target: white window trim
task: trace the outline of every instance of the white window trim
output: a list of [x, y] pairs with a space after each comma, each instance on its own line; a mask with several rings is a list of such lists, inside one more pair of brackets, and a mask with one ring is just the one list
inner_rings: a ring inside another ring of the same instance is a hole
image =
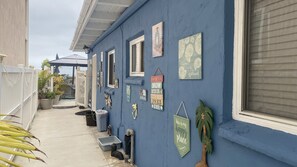
[[273, 116], [268, 115], [254, 112], [243, 112], [242, 109], [243, 95], [242, 90], [243, 86], [243, 71], [242, 66], [243, 68], [244, 48], [244, 24], [245, 20], [244, 16], [245, 8], [245, 0], [235, 0], [235, 8], [234, 12], [235, 16], [234, 29], [234, 47], [233, 82], [233, 100], [232, 113], [233, 119], [240, 121], [249, 123], [269, 128], [276, 130], [284, 131], [284, 132], [292, 134], [297, 135], [297, 121], [289, 119]]
[[[144, 37], [144, 36], [145, 35], [141, 36], [131, 41], [130, 41], [129, 46], [129, 50], [130, 50], [129, 55], [130, 63], [129, 70], [130, 72], [129, 71], [130, 76], [139, 76], [143, 77], [144, 76], [144, 72], [132, 72], [132, 46], [138, 43], [143, 42], [145, 38]], [[137, 50], [136, 56], [140, 56], [140, 48], [139, 50], [140, 45], [135, 46], [139, 49], [135, 49]], [[139, 60], [138, 64], [140, 64], [141, 60], [140, 58], [137, 58], [138, 62]], [[138, 68], [140, 68], [139, 66]]]
[[109, 82], [110, 72], [109, 70], [110, 66], [110, 55], [113, 54], [113, 62], [114, 60], [113, 64], [115, 64], [115, 50], [114, 49], [110, 51], [109, 51], [107, 55], [108, 55], [108, 59], [107, 64], [108, 64], [107, 73], [107, 83], [108, 87], [113, 88], [115, 88], [115, 85], [111, 85]]

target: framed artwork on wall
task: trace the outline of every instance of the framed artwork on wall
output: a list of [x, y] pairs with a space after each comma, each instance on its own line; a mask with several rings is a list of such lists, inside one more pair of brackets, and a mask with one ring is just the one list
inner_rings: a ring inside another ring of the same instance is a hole
[[147, 90], [146, 89], [142, 89], [142, 87], [139, 91], [140, 100], [145, 101], [147, 101]]
[[196, 34], [179, 40], [178, 49], [179, 47], [178, 59], [179, 63], [179, 67], [178, 71], [179, 75], [179, 79], [183, 80], [192, 79], [202, 79], [202, 36], [201, 32]]
[[163, 56], [163, 22], [161, 22], [157, 24], [152, 27], [152, 56], [154, 57], [158, 57]]
[[130, 102], [131, 100], [131, 86], [130, 85], [126, 85], [126, 96], [127, 102]]

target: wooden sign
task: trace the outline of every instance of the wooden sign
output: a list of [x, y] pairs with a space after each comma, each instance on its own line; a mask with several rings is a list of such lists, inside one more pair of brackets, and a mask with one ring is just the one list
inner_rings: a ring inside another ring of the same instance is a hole
[[153, 105], [152, 103], [152, 108], [156, 110], [161, 110], [162, 111], [163, 110], [163, 106], [157, 105]]
[[151, 89], [151, 94], [163, 94], [163, 89], [153, 89], [155, 88]]
[[151, 94], [151, 104], [156, 105], [163, 105], [164, 104], [163, 101], [163, 94]]
[[162, 89], [163, 88], [163, 84], [161, 83], [151, 83], [151, 88], [154, 89]]
[[[151, 76], [151, 104], [152, 108], [156, 110], [161, 110], [161, 112], [164, 108], [164, 101], [163, 88], [164, 76], [160, 70], [159, 67], [153, 76]], [[159, 71], [161, 74], [162, 75], [157, 75], [155, 74]]]
[[[185, 107], [184, 102], [181, 102], [177, 111], [175, 115], [174, 116], [174, 142], [181, 157], [184, 157], [190, 150], [190, 120], [188, 117], [188, 115]], [[186, 117], [186, 118], [178, 115], [181, 108], [182, 106], [185, 113]]]
[[159, 75], [155, 76], [151, 76], [151, 82], [154, 83], [163, 83], [163, 80], [164, 76], [162, 75]]

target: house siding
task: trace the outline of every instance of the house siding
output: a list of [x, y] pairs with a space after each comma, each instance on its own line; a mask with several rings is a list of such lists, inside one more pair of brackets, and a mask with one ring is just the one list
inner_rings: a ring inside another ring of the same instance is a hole
[[3, 62], [5, 65], [16, 66], [19, 64], [28, 65], [28, 6], [29, 0], [1, 0], [0, 3], [0, 53], [7, 55]]
[[[105, 107], [104, 91], [113, 92], [112, 99], [112, 107], [108, 110], [113, 131], [123, 142], [125, 130], [129, 128], [134, 129], [136, 138], [135, 149], [135, 162], [138, 167], [167, 167], [171, 166], [182, 167], [194, 166], [200, 160], [202, 147], [195, 124], [195, 111], [200, 99], [206, 102], [212, 109], [215, 115], [215, 127], [212, 134], [214, 149], [213, 155], [208, 155], [208, 162], [210, 167], [288, 167], [289, 165], [247, 147], [230, 141], [218, 135], [220, 126], [232, 120], [233, 45], [234, 7], [234, 2], [229, 0], [189, 0], [185, 1], [175, 0], [149, 0], [115, 30], [94, 46], [93, 52], [88, 55], [90, 60], [93, 54], [100, 55], [100, 52], [104, 52], [104, 63], [105, 87], [97, 89], [97, 109]], [[178, 41], [183, 38], [202, 31], [203, 75], [203, 80], [178, 80]], [[145, 74], [143, 78], [143, 85], [131, 85], [131, 102], [126, 101], [126, 83], [129, 79], [129, 40], [144, 34], [145, 58]], [[181, 159], [174, 143], [173, 132], [173, 117], [181, 101], [184, 101], [191, 121], [191, 151]], [[164, 111], [152, 110], [150, 102], [150, 78], [155, 72], [158, 67], [164, 75], [164, 99], [165, 107]], [[164, 22], [164, 57], [152, 58], [152, 26], [162, 21]], [[119, 80], [119, 89], [113, 89], [107, 88], [107, 52], [111, 49], [115, 49], [116, 68], [116, 76]], [[148, 90], [148, 102], [140, 101], [138, 92], [141, 88]], [[138, 104], [138, 118], [134, 120], [131, 114], [133, 102]]]

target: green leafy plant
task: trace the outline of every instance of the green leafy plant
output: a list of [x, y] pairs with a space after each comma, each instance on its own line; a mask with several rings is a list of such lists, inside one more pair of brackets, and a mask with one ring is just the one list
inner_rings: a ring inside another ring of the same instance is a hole
[[211, 154], [213, 149], [212, 144], [211, 138], [211, 134], [213, 127], [213, 114], [211, 109], [205, 105], [203, 101], [200, 100], [200, 105], [196, 110], [196, 128], [198, 128], [199, 138], [203, 145], [202, 152], [202, 157], [200, 162], [196, 164], [196, 167], [208, 167], [206, 158], [207, 154]]
[[38, 95], [39, 99], [51, 99], [53, 95], [49, 90], [47, 86], [47, 85], [49, 82], [49, 81], [53, 75], [51, 74], [46, 70], [43, 70], [39, 72], [38, 79]]
[[39, 92], [38, 93], [39, 99], [54, 99], [56, 95], [55, 92], [48, 90], [50, 89], [45, 88], [43, 89]]
[[54, 99], [56, 95], [55, 92], [48, 91], [47, 93], [46, 91], [45, 98], [48, 99]]
[[[40, 152], [44, 154], [45, 156], [45, 153], [40, 150], [35, 146], [31, 143], [26, 140], [27, 139], [35, 139], [39, 141], [35, 136], [28, 131], [19, 126], [15, 125], [14, 126], [15, 122], [9, 120], [5, 120], [1, 119], [0, 122], [0, 152], [7, 154], [12, 155], [23, 157], [30, 159], [40, 160], [40, 161], [44, 162], [42, 159], [34, 155], [34, 152]], [[7, 167], [6, 163], [7, 164], [11, 166], [18, 167], [20, 167], [20, 165], [8, 159], [1, 156], [0, 157], [0, 167]], [[6, 115], [0, 114], [0, 117], [9, 116], [9, 115]], [[15, 117], [17, 116], [10, 115], [11, 117]]]
[[44, 70], [43, 70], [39, 72], [38, 77], [38, 91], [39, 91], [45, 88], [49, 81], [53, 75], [48, 72], [50, 71]]
[[54, 91], [56, 95], [60, 95], [64, 94], [63, 87], [64, 83], [64, 79], [62, 75], [55, 75], [53, 79], [54, 83]]
[[49, 60], [48, 59], [44, 59], [46, 60], [43, 60], [41, 67], [43, 71], [44, 70], [46, 66], [47, 67], [50, 68]]

